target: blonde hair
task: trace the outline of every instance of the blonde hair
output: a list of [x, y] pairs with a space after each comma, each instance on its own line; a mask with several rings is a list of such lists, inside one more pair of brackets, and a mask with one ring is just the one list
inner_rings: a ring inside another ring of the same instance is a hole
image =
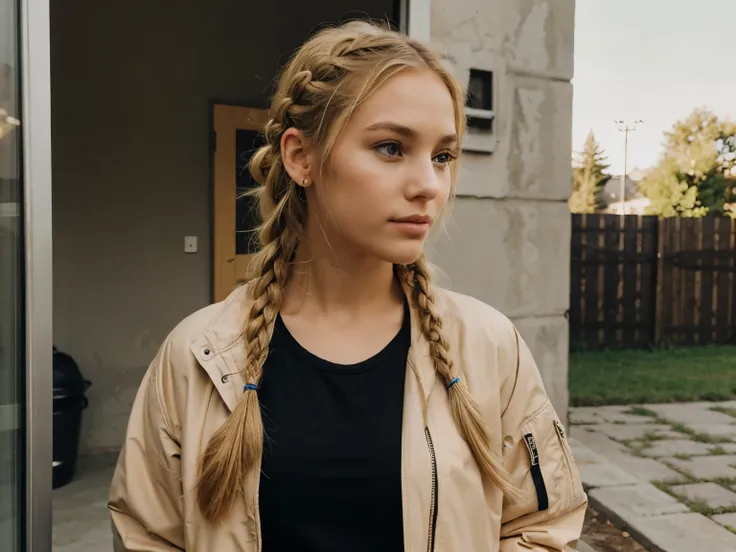
[[[457, 134], [461, 137], [464, 131], [463, 96], [461, 88], [436, 55], [420, 43], [398, 33], [367, 22], [354, 21], [318, 32], [298, 50], [281, 73], [270, 110], [270, 119], [265, 129], [266, 144], [255, 153], [250, 164], [251, 173], [260, 186], [257, 193], [263, 223], [258, 234], [262, 247], [251, 264], [255, 278], [249, 285], [253, 301], [244, 330], [247, 358], [243, 371], [247, 383], [259, 384], [269, 348], [270, 336], [281, 302], [288, 275], [288, 265], [302, 236], [307, 215], [306, 199], [284, 169], [279, 143], [285, 130], [293, 126], [321, 148], [322, 166], [329, 159], [332, 148], [349, 115], [390, 77], [407, 68], [426, 68], [437, 74], [446, 85], [454, 101]], [[245, 487], [246, 478], [262, 456], [264, 433], [257, 393], [246, 391], [228, 419], [213, 435], [201, 459], [198, 493], [198, 502], [204, 518], [215, 523], [226, 517], [236, 497]], [[507, 494], [515, 493], [510, 477], [501, 465], [500, 454], [492, 445], [481, 412], [462, 380], [448, 389], [452, 414], [458, 429], [470, 447], [481, 470]], [[453, 364], [431, 288], [427, 261], [423, 254], [415, 263], [394, 267], [398, 278], [413, 291], [413, 301], [420, 314], [422, 331], [428, 342], [437, 372], [447, 384], [459, 374]], [[457, 170], [453, 166], [453, 189]]]

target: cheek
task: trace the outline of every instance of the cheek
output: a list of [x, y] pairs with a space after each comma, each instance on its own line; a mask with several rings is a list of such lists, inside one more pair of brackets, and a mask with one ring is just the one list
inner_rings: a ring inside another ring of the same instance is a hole
[[447, 169], [440, 175], [440, 191], [436, 198], [440, 208], [444, 207], [454, 192], [454, 188], [451, 170]]
[[382, 205], [390, 200], [390, 191], [392, 187], [392, 179], [396, 179], [395, 170], [391, 171], [390, 164], [378, 161], [373, 152], [361, 152], [351, 156], [350, 162], [335, 163], [324, 186], [322, 196], [323, 202], [332, 212], [334, 219], [351, 218], [355, 221], [364, 221], [373, 219]]

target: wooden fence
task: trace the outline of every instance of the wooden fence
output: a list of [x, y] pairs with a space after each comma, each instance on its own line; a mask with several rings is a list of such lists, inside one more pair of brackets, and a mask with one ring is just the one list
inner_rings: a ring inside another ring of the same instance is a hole
[[659, 219], [655, 217], [630, 215], [623, 217], [619, 215], [572, 215], [570, 320], [570, 342], [573, 347], [642, 347], [667, 343], [687, 345], [736, 342], [736, 223], [728, 217], [684, 218]]

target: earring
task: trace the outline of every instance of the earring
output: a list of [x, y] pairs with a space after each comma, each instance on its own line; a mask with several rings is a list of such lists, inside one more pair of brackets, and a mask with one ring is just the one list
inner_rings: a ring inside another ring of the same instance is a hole
[[310, 183], [310, 182], [309, 178], [304, 178], [302, 181], [302, 186], [304, 187], [308, 187]]

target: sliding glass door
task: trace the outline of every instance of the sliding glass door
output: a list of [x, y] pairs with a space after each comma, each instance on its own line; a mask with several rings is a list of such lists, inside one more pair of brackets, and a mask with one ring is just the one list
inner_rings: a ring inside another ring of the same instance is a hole
[[0, 0], [0, 552], [50, 552], [51, 464], [51, 323], [51, 214], [48, 19], [48, 0]]
[[0, 550], [14, 552], [25, 550], [25, 431], [24, 417], [25, 407], [24, 302], [24, 249], [21, 142], [20, 53], [19, 25], [20, 17], [17, 0], [0, 0]]

